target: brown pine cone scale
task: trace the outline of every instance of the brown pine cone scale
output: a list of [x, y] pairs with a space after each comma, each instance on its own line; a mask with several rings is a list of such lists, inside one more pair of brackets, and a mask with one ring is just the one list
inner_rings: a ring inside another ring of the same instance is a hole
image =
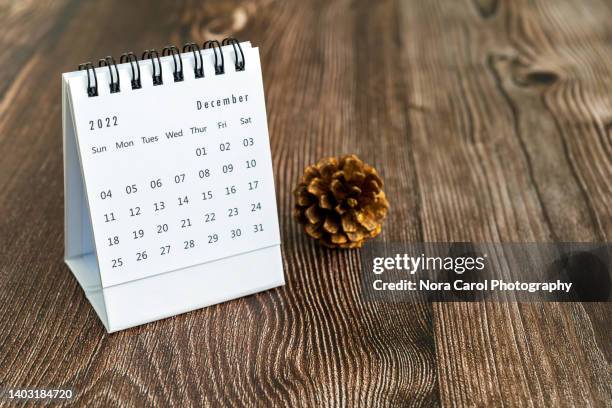
[[306, 168], [302, 179], [294, 192], [296, 203], [294, 211], [295, 218], [304, 226], [304, 231], [311, 237], [320, 241], [323, 245], [334, 248], [354, 248], [361, 247], [365, 241], [378, 235], [382, 230], [382, 223], [388, 212], [389, 204], [383, 189], [383, 182], [374, 168], [366, 164], [354, 155], [347, 155], [340, 158], [330, 157]]

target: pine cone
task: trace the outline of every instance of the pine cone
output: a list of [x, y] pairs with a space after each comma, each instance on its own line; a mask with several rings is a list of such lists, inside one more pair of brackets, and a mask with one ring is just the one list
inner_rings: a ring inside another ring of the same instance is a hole
[[306, 168], [301, 182], [294, 191], [296, 202], [294, 214], [299, 223], [304, 225], [305, 232], [326, 246], [333, 248], [352, 248], [361, 247], [365, 241], [378, 235], [382, 229], [382, 222], [387, 214], [389, 204], [383, 190], [383, 182], [374, 168], [364, 163], [356, 155], [348, 155], [340, 158], [330, 157]]

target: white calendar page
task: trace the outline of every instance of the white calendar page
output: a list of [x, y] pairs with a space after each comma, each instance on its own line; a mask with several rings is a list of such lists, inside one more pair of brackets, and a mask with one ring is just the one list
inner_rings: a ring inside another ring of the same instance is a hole
[[67, 76], [77, 142], [102, 285], [107, 287], [280, 244], [280, 240], [263, 88], [258, 49], [243, 45], [246, 63], [245, 71], [235, 72], [232, 60], [226, 55], [226, 73], [218, 76], [211, 72], [212, 53], [205, 53], [205, 78], [194, 78], [192, 54], [183, 54], [185, 81], [175, 83], [172, 76], [173, 65], [170, 57], [162, 58], [163, 85], [152, 85], [150, 61], [141, 61], [142, 89], [131, 90], [128, 64], [120, 64], [121, 91], [110, 95], [104, 70], [98, 70], [99, 97], [87, 97], [84, 74]]

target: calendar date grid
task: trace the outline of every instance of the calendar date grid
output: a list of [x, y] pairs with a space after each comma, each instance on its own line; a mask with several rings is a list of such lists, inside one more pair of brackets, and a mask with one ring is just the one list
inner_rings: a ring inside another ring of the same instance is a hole
[[[180, 171], [170, 177], [153, 177], [148, 180], [100, 191], [98, 198], [106, 204], [103, 216], [105, 241], [96, 245], [103, 245], [107, 254], [103, 259], [110, 258], [110, 269], [120, 269], [130, 262], [142, 262], [198, 248], [212, 248], [229, 240], [238, 240], [248, 235], [262, 234], [266, 229], [265, 221], [266, 197], [261, 195], [263, 178], [258, 173], [257, 137], [244, 133], [230, 137], [220, 132], [204, 140], [193, 138], [181, 147], [194, 153], [190, 161], [191, 169]], [[121, 243], [129, 239], [143, 241], [142, 250], [126, 255], [121, 249]], [[111, 205], [113, 194], [122, 194], [133, 206], [117, 210]], [[155, 225], [141, 225], [137, 219], [147, 211], [156, 218]], [[166, 241], [163, 236], [171, 229], [180, 229], [182, 233], [181, 240]], [[227, 157], [220, 166], [208, 166], [207, 157], [213, 154]], [[162, 216], [169, 206], [174, 206], [176, 210], [182, 210], [180, 218], [175, 215], [170, 218]], [[135, 199], [142, 190], [148, 191], [148, 200]], [[122, 230], [116, 231], [112, 226], [122, 217]], [[224, 217], [226, 228], [215, 228]], [[168, 192], [152, 200], [152, 194], [164, 191]], [[240, 190], [243, 194], [239, 203], [234, 198]], [[195, 171], [193, 164], [199, 159], [203, 159]]]
[[[210, 184], [202, 183], [199, 190], [186, 188], [193, 193], [177, 195], [174, 203], [166, 199], [167, 195], [157, 201], [146, 203], [141, 200], [133, 200], [134, 206], [118, 210], [109, 205], [109, 211], [103, 214], [103, 222], [110, 227], [105, 229], [107, 237], [104, 243], [110, 254], [121, 253], [121, 244], [125, 239], [140, 240], [149, 237], [141, 251], [136, 251], [132, 256], [134, 263], [149, 260], [155, 256], [165, 256], [181, 251], [187, 251], [200, 247], [212, 247], [229, 239], [235, 240], [249, 234], [258, 234], [265, 231], [265, 218], [262, 214], [266, 208], [265, 199], [259, 192], [263, 186], [260, 179], [246, 179], [238, 183], [209, 189]], [[171, 229], [179, 230], [184, 233], [182, 241], [164, 242], [164, 235]], [[116, 256], [111, 258], [111, 268], [115, 269], [123, 267], [127, 262], [125, 256]], [[164, 212], [171, 206], [185, 210], [180, 217], [165, 217]], [[155, 225], [143, 225], [137, 220], [147, 212], [155, 217]], [[138, 184], [127, 184], [121, 194], [133, 196], [139, 192]], [[162, 178], [157, 178], [150, 181], [148, 187], [155, 190], [163, 188], [164, 182]], [[173, 183], [182, 184], [188, 179], [188, 174], [180, 173], [171, 179]], [[100, 199], [112, 200], [113, 190], [101, 190]], [[238, 202], [228, 198], [237, 193], [241, 189], [247, 194]], [[113, 224], [123, 219], [123, 232], [115, 232]], [[225, 221], [233, 227], [223, 229], [215, 228], [219, 221]], [[211, 203], [217, 195], [221, 197], [215, 203]], [[196, 234], [188, 232], [198, 226]], [[192, 192], [199, 191], [199, 197]], [[199, 178], [200, 172], [196, 175], [190, 174]]]

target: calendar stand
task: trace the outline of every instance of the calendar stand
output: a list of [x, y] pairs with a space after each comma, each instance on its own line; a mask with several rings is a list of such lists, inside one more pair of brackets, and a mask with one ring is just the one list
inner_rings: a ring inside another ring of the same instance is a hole
[[[237, 53], [236, 42], [223, 42], [227, 46], [201, 50], [187, 47], [188, 52], [140, 62], [137, 79], [133, 62], [113, 66], [116, 77], [109, 66], [63, 74], [63, 105], [65, 201], [65, 260], [109, 333], [284, 285], [284, 279], [262, 85], [257, 49], [244, 42]], [[218, 112], [202, 112], [202, 100], [216, 101], [219, 93], [216, 87], [233, 96], [248, 92], [250, 99], [239, 106], [218, 107]], [[146, 112], [169, 100], [184, 103], [182, 125], [179, 112], [174, 114], [171, 121], [160, 115], [147, 116]], [[119, 125], [114, 129], [87, 125], [90, 115], [106, 115], [105, 109], [117, 113]], [[210, 135], [193, 134], [176, 143], [166, 129], [181, 127], [183, 135], [195, 122], [207, 125]], [[131, 126], [131, 123], [158, 121], [158, 129]], [[212, 152], [203, 160], [190, 153], [205, 148]], [[157, 138], [158, 147], [143, 144], [148, 136]], [[123, 89], [137, 80], [142, 83], [141, 88]], [[213, 151], [215, 146], [231, 145], [232, 149]], [[221, 67], [223, 75], [219, 75], [219, 61], [235, 62]], [[156, 70], [165, 85], [156, 87]], [[134, 183], [123, 188], [125, 174]], [[128, 95], [112, 95], [116, 78], [116, 89]], [[129, 217], [137, 203], [138, 207], [138, 217]], [[157, 210], [162, 198], [165, 203], [163, 212]], [[183, 160], [172, 159], [173, 150], [177, 157], [191, 157]], [[98, 155], [95, 146], [106, 146]], [[122, 140], [131, 135], [136, 135], [127, 143]], [[221, 121], [228, 126], [214, 129]], [[165, 167], [154, 165], [167, 160]], [[96, 90], [91, 90], [94, 77]], [[198, 69], [204, 76], [198, 79]]]

